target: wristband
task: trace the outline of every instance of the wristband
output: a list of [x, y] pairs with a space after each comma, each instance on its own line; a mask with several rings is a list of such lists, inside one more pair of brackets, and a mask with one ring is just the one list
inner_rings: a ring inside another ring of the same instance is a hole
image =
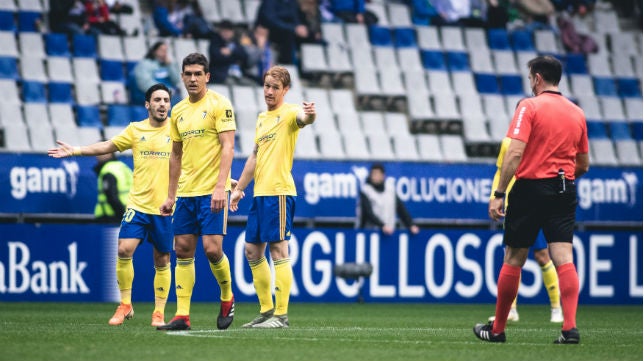
[[501, 192], [497, 190], [495, 190], [493, 194], [494, 198], [501, 198], [505, 197], [506, 193], [505, 192]]
[[72, 155], [77, 156], [83, 155], [82, 154], [81, 148], [80, 146], [76, 146], [72, 148], [74, 149], [73, 150]]

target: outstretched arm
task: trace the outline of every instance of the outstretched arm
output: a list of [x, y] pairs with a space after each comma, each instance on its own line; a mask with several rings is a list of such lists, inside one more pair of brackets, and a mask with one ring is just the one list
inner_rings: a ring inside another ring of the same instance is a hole
[[316, 118], [315, 102], [303, 102], [302, 112], [298, 113], [296, 120], [299, 127], [302, 128], [313, 123]]
[[60, 146], [58, 147], [49, 149], [47, 154], [51, 157], [58, 158], [63, 158], [73, 156], [93, 156], [112, 153], [118, 151], [116, 145], [110, 140], [100, 142], [85, 146], [74, 146], [59, 140], [56, 143]]

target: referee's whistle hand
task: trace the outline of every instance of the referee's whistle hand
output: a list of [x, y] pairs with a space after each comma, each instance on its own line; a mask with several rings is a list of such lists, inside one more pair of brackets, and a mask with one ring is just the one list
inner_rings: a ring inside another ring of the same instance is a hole
[[497, 221], [501, 220], [499, 219], [505, 216], [505, 215], [503, 207], [504, 203], [504, 199], [502, 198], [493, 198], [495, 199], [491, 199], [489, 203], [488, 214], [490, 218], [496, 221]]

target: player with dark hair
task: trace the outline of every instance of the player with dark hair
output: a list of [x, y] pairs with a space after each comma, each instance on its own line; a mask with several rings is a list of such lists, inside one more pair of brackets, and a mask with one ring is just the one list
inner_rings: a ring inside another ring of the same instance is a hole
[[[587, 172], [589, 165], [587, 128], [583, 111], [560, 93], [558, 87], [562, 72], [562, 64], [552, 56], [538, 56], [528, 62], [529, 78], [534, 97], [522, 100], [516, 110], [506, 136], [511, 138], [501, 169], [499, 183], [489, 204], [489, 216], [496, 221], [505, 215], [504, 230], [505, 258], [497, 282], [498, 292], [494, 322], [474, 325], [473, 331], [479, 339], [491, 342], [505, 342], [506, 336], [504, 331], [511, 305], [518, 292], [521, 270], [540, 230], [544, 233], [552, 259], [558, 274], [564, 320], [560, 336], [554, 342], [560, 344], [578, 344], [581, 338], [576, 326], [579, 286], [579, 279], [573, 260], [572, 242], [575, 223], [577, 199], [575, 179]], [[509, 195], [507, 211], [504, 211], [504, 200], [509, 183], [513, 176], [516, 180]]]
[[[303, 102], [302, 107], [284, 102], [284, 98], [290, 87], [290, 73], [282, 66], [273, 66], [264, 74], [264, 99], [267, 106], [267, 111], [260, 113], [256, 123], [255, 143], [253, 152], [248, 158], [231, 197], [230, 209], [235, 212], [238, 208], [238, 202], [244, 195], [244, 188], [254, 179], [254, 195], [247, 222], [245, 252], [253, 277], [253, 282], [260, 304], [260, 315], [242, 326], [246, 328], [289, 328], [288, 313], [288, 305], [293, 276], [289, 255], [288, 242], [291, 236], [295, 206], [296, 189], [291, 172], [295, 148], [300, 129], [314, 122], [316, 118], [315, 106], [313, 102]], [[271, 280], [271, 273], [265, 254], [267, 242], [275, 271], [275, 304], [270, 290]]]
[[190, 305], [195, 279], [195, 252], [200, 235], [202, 239], [204, 252], [209, 261], [211, 270], [220, 287], [220, 310], [217, 319], [217, 328], [227, 329], [234, 320], [234, 301], [229, 261], [223, 250], [223, 239], [226, 232], [228, 209], [228, 199], [231, 186], [230, 172], [233, 158], [236, 125], [232, 106], [228, 98], [206, 88], [210, 76], [208, 60], [202, 53], [191, 53], [183, 59], [181, 76], [189, 96], [174, 106], [170, 122], [170, 135], [173, 142], [169, 165], [169, 185], [167, 189], [167, 198], [160, 207], [162, 215], [171, 216], [175, 205], [173, 223], [177, 261], [175, 276], [177, 299], [177, 309], [175, 317], [165, 326], [158, 327], [159, 330], [190, 330]]
[[170, 218], [161, 216], [157, 205], [165, 200], [168, 181], [167, 173], [171, 148], [167, 118], [170, 108], [170, 91], [164, 84], [155, 84], [146, 91], [145, 102], [149, 117], [145, 120], [132, 122], [118, 135], [109, 140], [85, 146], [73, 146], [61, 141], [56, 142], [61, 146], [48, 150], [49, 157], [62, 158], [74, 155], [84, 156], [105, 154], [132, 149], [134, 165], [134, 182], [128, 197], [127, 208], [121, 222], [118, 243], [118, 258], [116, 266], [116, 273], [121, 299], [120, 304], [113, 316], [109, 321], [109, 325], [119, 325], [134, 315], [131, 299], [132, 286], [134, 277], [133, 254], [140, 243], [145, 240], [152, 243], [155, 269], [154, 285], [155, 307], [152, 316], [152, 326], [160, 326], [164, 324], [164, 311], [171, 283], [170, 262], [170, 253], [172, 249], [172, 223]]

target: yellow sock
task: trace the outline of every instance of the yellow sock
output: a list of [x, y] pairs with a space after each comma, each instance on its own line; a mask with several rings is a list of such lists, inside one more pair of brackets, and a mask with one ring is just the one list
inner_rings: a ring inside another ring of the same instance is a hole
[[541, 269], [543, 277], [544, 286], [545, 286], [551, 303], [551, 307], [556, 308], [560, 307], [560, 295], [558, 279], [557, 273], [552, 261], [549, 261], [546, 265], [542, 266]]
[[233, 298], [230, 267], [229, 260], [225, 254], [215, 263], [210, 262], [210, 266], [211, 270], [217, 281], [220, 287], [221, 295], [220, 297], [222, 301], [229, 301]]
[[170, 264], [162, 267], [155, 267], [154, 285], [155, 301], [155, 305], [154, 312], [158, 311], [164, 313], [165, 308], [168, 296], [171, 283], [171, 279]]
[[289, 258], [278, 260], [274, 260], [275, 276], [275, 303], [276, 307], [275, 311], [275, 315], [284, 315], [288, 313], [288, 306], [293, 276], [292, 269]]
[[264, 257], [256, 261], [249, 261], [250, 266], [253, 278], [253, 282], [258, 298], [260, 305], [260, 313], [266, 312], [274, 308], [273, 300], [270, 287], [271, 285], [271, 277], [270, 268], [266, 258]]
[[134, 276], [134, 271], [133, 262], [132, 258], [121, 258], [119, 257], [117, 261], [116, 268], [116, 276], [121, 298], [121, 303], [127, 304], [131, 304], [131, 293]]
[[195, 273], [194, 258], [189, 258], [187, 259], [177, 259], [177, 263], [175, 269], [175, 277], [177, 301], [177, 310], [176, 315], [186, 316], [190, 314], [190, 307], [191, 297], [195, 281]]

